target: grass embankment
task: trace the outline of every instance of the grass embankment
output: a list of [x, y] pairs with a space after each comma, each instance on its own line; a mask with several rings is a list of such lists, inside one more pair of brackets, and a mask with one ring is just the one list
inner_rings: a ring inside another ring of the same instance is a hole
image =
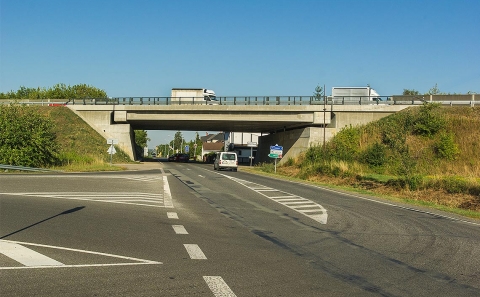
[[[298, 158], [286, 160], [283, 166], [277, 166], [277, 174], [307, 181], [348, 189], [416, 204], [454, 212], [471, 217], [480, 218], [480, 107], [442, 107], [434, 105], [426, 105], [419, 108], [413, 107], [364, 126], [354, 127], [345, 127], [325, 146], [313, 146]], [[261, 164], [256, 170], [273, 173], [273, 164]]]
[[[60, 165], [51, 169], [67, 171], [101, 171], [122, 170], [122, 168], [117, 166], [110, 166], [110, 156], [107, 152], [109, 146], [103, 137], [80, 118], [72, 111], [66, 107], [61, 106], [57, 107], [31, 107], [38, 109], [38, 112], [52, 120], [54, 123], [54, 131], [56, 135], [56, 140], [60, 147], [59, 153]], [[112, 158], [112, 163], [124, 163], [131, 162], [131, 158], [116, 146], [116, 153]]]

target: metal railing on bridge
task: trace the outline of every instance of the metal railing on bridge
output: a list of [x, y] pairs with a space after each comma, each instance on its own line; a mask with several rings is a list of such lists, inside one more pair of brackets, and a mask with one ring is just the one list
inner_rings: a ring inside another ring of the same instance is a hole
[[408, 96], [398, 95], [390, 96], [362, 97], [358, 96], [352, 97], [332, 97], [330, 96], [319, 99], [314, 96], [246, 96], [216, 97], [216, 100], [206, 100], [202, 97], [126, 97], [104, 98], [61, 99], [23, 99], [17, 100], [1, 99], [0, 104], [18, 103], [23, 104], [55, 106], [59, 106], [71, 104], [78, 105], [284, 105], [374, 105], [420, 105], [426, 102], [437, 102], [444, 105], [468, 105], [473, 106], [480, 103], [480, 95], [472, 94], [465, 95], [424, 95]]

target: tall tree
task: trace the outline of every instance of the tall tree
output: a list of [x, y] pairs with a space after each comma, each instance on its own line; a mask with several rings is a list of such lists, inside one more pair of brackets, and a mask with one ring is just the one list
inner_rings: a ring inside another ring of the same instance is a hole
[[324, 93], [323, 87], [322, 87], [319, 85], [317, 85], [316, 89], [315, 87], [315, 92], [313, 94], [315, 100], [317, 101], [321, 101], [323, 99]]
[[135, 136], [135, 144], [142, 149], [147, 146], [148, 141], [152, 140], [148, 138], [147, 131], [143, 130], [134, 130]]
[[425, 94], [428, 95], [440, 95], [444, 93], [441, 93], [437, 85], [437, 83], [435, 83], [435, 85]]
[[403, 95], [408, 95], [413, 96], [420, 95], [420, 92], [414, 89], [403, 89]]
[[181, 131], [177, 131], [175, 134], [173, 142], [175, 149], [179, 149], [177, 150], [182, 151], [182, 147], [184, 142], [184, 139], [182, 135]]

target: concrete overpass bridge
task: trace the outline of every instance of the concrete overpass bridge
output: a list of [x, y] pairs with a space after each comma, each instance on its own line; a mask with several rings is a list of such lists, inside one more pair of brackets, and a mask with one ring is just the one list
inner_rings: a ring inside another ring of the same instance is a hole
[[266, 135], [259, 137], [256, 161], [261, 162], [269, 161], [268, 155], [270, 145], [278, 144], [284, 147], [284, 160], [295, 157], [312, 145], [323, 143], [324, 137], [327, 141], [344, 126], [364, 124], [384, 117], [410, 106], [405, 104], [390, 104], [368, 101], [351, 104], [340, 104], [333, 102], [314, 101], [311, 97], [270, 97], [274, 100], [257, 99], [253, 100], [249, 98], [240, 100], [235, 96], [230, 101], [224, 100], [215, 105], [188, 103], [183, 103], [163, 101], [158, 98], [128, 98], [75, 100], [66, 105], [82, 118], [97, 131], [106, 138], [114, 138], [119, 140], [118, 146], [130, 155], [134, 159], [134, 130], [173, 130], [196, 131], [259, 132]]

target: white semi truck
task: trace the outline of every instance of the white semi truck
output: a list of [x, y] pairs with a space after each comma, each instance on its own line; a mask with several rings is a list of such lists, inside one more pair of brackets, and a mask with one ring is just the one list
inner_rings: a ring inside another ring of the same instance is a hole
[[171, 100], [172, 104], [218, 104], [214, 90], [195, 88], [172, 88], [171, 93]]
[[381, 101], [382, 99], [378, 93], [374, 89], [370, 87], [332, 87], [332, 100], [340, 100], [348, 102], [349, 101], [353, 102], [353, 101], [357, 102], [364, 101]]

